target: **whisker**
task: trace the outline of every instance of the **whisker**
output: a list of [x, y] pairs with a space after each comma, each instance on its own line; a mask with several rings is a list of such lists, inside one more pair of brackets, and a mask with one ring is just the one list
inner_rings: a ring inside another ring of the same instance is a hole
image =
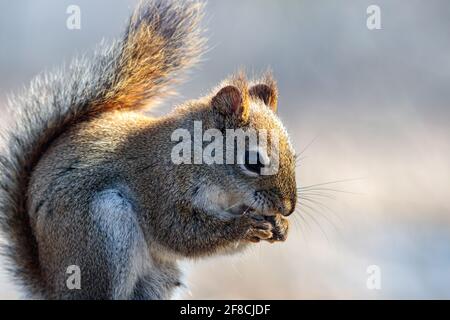
[[[303, 202], [299, 202], [299, 205], [302, 206], [303, 206], [309, 209], [315, 213], [320, 215], [323, 216], [323, 212], [322, 214], [321, 212], [310, 205]], [[324, 218], [327, 219], [327, 217]]]
[[[339, 229], [336, 225], [334, 221], [324, 213], [319, 210], [318, 210], [311, 205], [306, 204], [304, 203], [300, 203], [300, 206], [302, 206], [309, 209], [314, 213], [319, 215], [325, 219], [325, 221], [331, 225], [335, 231], [339, 233]], [[331, 210], [332, 213], [335, 214], [339, 221], [342, 222], [342, 221], [338, 215], [330, 209], [327, 210]], [[317, 202], [316, 205], [318, 205]]]
[[300, 187], [299, 188], [299, 189], [303, 189], [312, 187], [321, 186], [327, 185], [340, 183], [347, 182], [355, 181], [359, 180], [363, 180], [366, 178], [353, 178], [351, 179], [345, 179], [332, 181], [324, 183], [320, 183], [306, 186]]
[[338, 199], [334, 196], [329, 194], [327, 194], [324, 192], [306, 191], [308, 192], [301, 192], [297, 194], [301, 197], [304, 196], [315, 196], [323, 198], [325, 198], [333, 200], [337, 200]]
[[[313, 221], [318, 227], [321, 231], [323, 235], [324, 235], [328, 242], [330, 242], [330, 241], [327, 235], [326, 234], [326, 233], [319, 222], [315, 219], [314, 215], [309, 212], [307, 211], [309, 210], [304, 210], [305, 214], [307, 214], [309, 218], [311, 218]], [[309, 209], [311, 210], [310, 207]]]
[[242, 203], [239, 201], [235, 203], [229, 207], [224, 209], [224, 211], [227, 211], [239, 205], [240, 204]]
[[247, 207], [247, 208], [242, 215], [244, 216], [245, 215], [248, 213], [250, 208], [252, 208], [257, 201], [258, 200], [254, 200], [251, 204], [251, 205]]
[[[323, 209], [327, 210], [333, 214], [339, 221], [340, 223], [344, 223], [343, 222], [340, 216], [332, 209], [326, 205], [318, 201], [309, 198], [303, 197], [302, 199], [311, 203], [317, 205]], [[325, 217], [327, 220], [327, 216], [323, 213], [319, 211], [318, 213]], [[331, 219], [330, 222], [331, 223], [332, 223]], [[335, 225], [334, 227], [336, 227]]]
[[303, 216], [296, 210], [292, 216], [293, 216], [294, 226], [299, 229], [300, 229], [301, 236], [302, 236], [306, 243], [308, 243], [308, 241], [306, 235], [306, 229], [308, 226]]
[[300, 151], [301, 152], [295, 155], [296, 159], [297, 162], [298, 157], [302, 155], [317, 139], [319, 136], [319, 134], [318, 134]]
[[324, 191], [331, 192], [342, 193], [358, 195], [364, 195], [364, 193], [360, 193], [346, 190], [343, 190], [331, 188], [310, 188], [308, 189], [297, 189], [297, 190], [300, 194], [304, 191]]
[[305, 241], [307, 242], [306, 234], [308, 232], [311, 233], [311, 227], [308, 222], [303, 215], [303, 211], [302, 213], [299, 209], [296, 209], [293, 215], [296, 220], [297, 218], [296, 222], [299, 224], [297, 224], [301, 229], [304, 225], [304, 227], [307, 232], [306, 231], [305, 234]]
[[296, 168], [300, 167], [301, 163], [302, 165], [301, 161], [302, 161], [307, 158], [308, 158], [308, 156], [304, 156], [302, 157], [296, 158], [296, 162], [295, 166]]

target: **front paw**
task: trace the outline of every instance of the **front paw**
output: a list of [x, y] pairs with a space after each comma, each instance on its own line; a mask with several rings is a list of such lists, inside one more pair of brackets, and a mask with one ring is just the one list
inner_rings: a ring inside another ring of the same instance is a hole
[[277, 216], [271, 216], [266, 218], [266, 220], [270, 222], [272, 225], [272, 234], [273, 234], [272, 238], [268, 239], [268, 241], [272, 243], [277, 241], [282, 242], [286, 240], [287, 238], [288, 233], [289, 229], [289, 223], [287, 219], [280, 215], [275, 215]]
[[270, 222], [264, 219], [264, 217], [258, 216], [250, 216], [246, 217], [248, 226], [246, 232], [244, 236], [244, 240], [251, 241], [249, 242], [257, 243], [263, 240], [269, 240], [273, 238], [273, 224]]
[[288, 220], [280, 215], [272, 216], [266, 216], [254, 215], [246, 217], [248, 225], [247, 230], [245, 234], [244, 239], [251, 242], [257, 243], [263, 240], [267, 241], [271, 243], [278, 242], [284, 242], [287, 238], [289, 228], [289, 224]]

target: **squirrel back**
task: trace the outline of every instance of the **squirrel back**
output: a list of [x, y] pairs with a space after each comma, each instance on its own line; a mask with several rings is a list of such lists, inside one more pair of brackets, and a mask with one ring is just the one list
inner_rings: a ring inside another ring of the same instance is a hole
[[27, 210], [27, 195], [31, 175], [37, 163], [52, 143], [70, 127], [76, 124], [116, 110], [141, 110], [170, 93], [170, 86], [180, 80], [183, 71], [197, 62], [203, 51], [204, 41], [199, 23], [202, 16], [203, 4], [193, 1], [183, 2], [163, 0], [159, 1], [142, 1], [132, 16], [123, 38], [110, 45], [102, 44], [92, 57], [84, 57], [74, 60], [67, 68], [38, 76], [31, 84], [28, 89], [10, 100], [9, 105], [14, 121], [2, 134], [2, 138], [7, 144], [0, 157], [0, 228], [8, 243], [2, 248], [10, 263], [10, 268], [18, 281], [29, 289], [32, 294], [46, 296], [43, 291], [46, 286], [41, 275], [38, 247]]

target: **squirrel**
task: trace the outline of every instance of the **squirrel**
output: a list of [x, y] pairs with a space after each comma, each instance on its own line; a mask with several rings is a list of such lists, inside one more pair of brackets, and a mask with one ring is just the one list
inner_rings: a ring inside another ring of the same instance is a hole
[[[204, 97], [183, 103], [164, 116], [152, 117], [144, 113], [171, 92], [171, 87], [180, 81], [184, 72], [198, 61], [205, 48], [205, 41], [200, 23], [204, 12], [204, 3], [196, 1], [141, 0], [130, 19], [122, 39], [111, 44], [103, 43], [91, 57], [75, 58], [68, 67], [38, 76], [27, 89], [9, 100], [12, 119], [2, 135], [6, 145], [0, 157], [0, 226], [6, 241], [3, 253], [7, 259], [13, 277], [31, 298], [48, 299], [170, 299], [177, 288], [184, 286], [178, 261], [236, 252], [261, 240], [273, 242], [286, 240], [289, 225], [287, 217], [294, 212], [297, 200], [295, 173], [295, 154], [287, 132], [276, 113], [278, 94], [276, 82], [269, 73], [257, 80], [248, 81], [242, 71], [232, 75]], [[274, 175], [260, 175], [261, 163], [246, 166], [234, 164], [174, 164], [170, 156], [175, 143], [171, 138], [172, 133], [180, 127], [192, 130], [193, 121], [202, 121], [204, 129], [217, 128], [222, 131], [239, 128], [268, 129], [279, 138], [279, 170]], [[67, 286], [68, 266], [77, 266], [80, 271], [80, 286], [74, 289]]]

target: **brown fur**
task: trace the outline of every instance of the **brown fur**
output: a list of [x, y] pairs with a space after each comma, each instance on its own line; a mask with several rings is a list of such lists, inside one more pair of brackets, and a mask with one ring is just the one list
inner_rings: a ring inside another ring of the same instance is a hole
[[[286, 216], [293, 212], [296, 202], [295, 165], [293, 149], [283, 125], [275, 114], [277, 95], [275, 82], [270, 75], [249, 84], [242, 72], [225, 81], [205, 97], [184, 103], [168, 115], [160, 118], [148, 117], [137, 111], [167, 93], [167, 88], [178, 76], [180, 71], [197, 60], [203, 43], [197, 24], [201, 14], [198, 3], [179, 5], [165, 1], [158, 2], [144, 1], [133, 16], [123, 41], [98, 55], [93, 65], [75, 64], [75, 74], [67, 79], [58, 74], [53, 77], [58, 82], [43, 81], [51, 97], [45, 97], [38, 79], [30, 91], [39, 95], [36, 101], [32, 95], [14, 102], [24, 104], [25, 118], [17, 116], [17, 125], [28, 128], [9, 133], [10, 149], [2, 158], [2, 228], [9, 240], [9, 257], [14, 264], [17, 276], [33, 295], [46, 298], [121, 299], [166, 299], [180, 283], [177, 260], [183, 257], [198, 257], [237, 250], [249, 242], [268, 241], [285, 241], [288, 229]], [[280, 138], [280, 167], [278, 173], [271, 176], [251, 177], [245, 174], [238, 165], [175, 165], [171, 160], [171, 152], [176, 142], [170, 140], [175, 129], [185, 128], [192, 133], [194, 121], [202, 121], [204, 129], [248, 128], [273, 130]], [[79, 265], [82, 272], [82, 290], [70, 291], [65, 284], [68, 265]], [[230, 208], [237, 205], [242, 208], [238, 215]], [[81, 81], [86, 73], [93, 78]], [[256, 211], [247, 213], [245, 207]], [[47, 100], [52, 102], [46, 110]]]

